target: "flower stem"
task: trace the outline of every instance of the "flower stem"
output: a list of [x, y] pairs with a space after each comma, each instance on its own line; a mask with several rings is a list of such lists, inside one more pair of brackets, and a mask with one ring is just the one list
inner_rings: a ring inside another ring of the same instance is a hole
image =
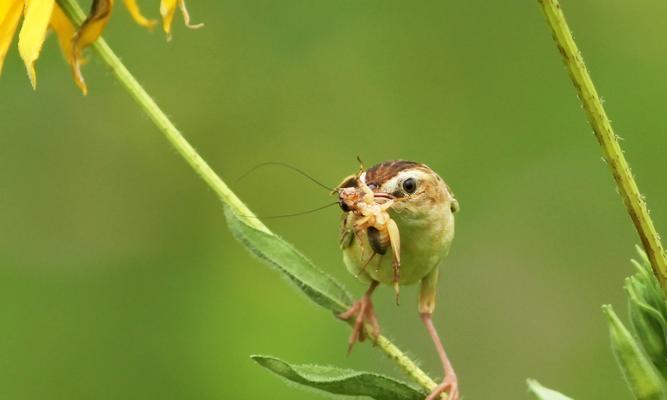
[[602, 149], [604, 158], [609, 166], [624, 203], [639, 235], [645, 250], [650, 260], [654, 274], [661, 284], [663, 291], [667, 292], [667, 260], [658, 234], [651, 219], [644, 199], [632, 174], [628, 163], [625, 158], [617, 137], [612, 128], [596, 89], [588, 72], [581, 54], [575, 42], [558, 0], [539, 0], [541, 4], [559, 51], [562, 56], [578, 95], [583, 105], [588, 120]]
[[[269, 233], [268, 229], [229, 188], [185, 138], [119, 59], [104, 39], [100, 37], [92, 46], [111, 70], [117, 79], [147, 115], [186, 161], [220, 198], [228, 206], [249, 225], [264, 232]], [[75, 24], [80, 25], [86, 18], [84, 12], [75, 0], [58, 0], [58, 4]]]
[[[117, 79], [184, 159], [221, 199], [223, 203], [232, 209], [247, 224], [270, 235], [274, 235], [248, 208], [212, 169], [190, 144], [124, 65], [101, 36], [93, 45], [100, 57], [112, 71]], [[381, 349], [388, 357], [397, 364], [418, 384], [429, 391], [436, 387], [436, 383], [423, 371], [403, 352], [386, 337], [380, 336], [377, 341], [377, 348]], [[85, 14], [76, 0], [56, 0], [62, 9], [75, 24], [80, 25], [85, 19]]]

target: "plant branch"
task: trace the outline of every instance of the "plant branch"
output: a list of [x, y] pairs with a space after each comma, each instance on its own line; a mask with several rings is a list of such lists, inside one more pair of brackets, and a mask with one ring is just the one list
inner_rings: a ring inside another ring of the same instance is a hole
[[[98, 54], [111, 70], [117, 79], [184, 159], [233, 212], [248, 225], [270, 235], [275, 235], [247, 207], [212, 169], [190, 144], [124, 65], [101, 36], [93, 45]], [[418, 384], [426, 390], [431, 391], [436, 387], [436, 383], [423, 371], [403, 352], [386, 337], [380, 336], [377, 341], [377, 346], [409, 376]], [[85, 13], [80, 7], [76, 0], [56, 0], [62, 9], [75, 24], [80, 25], [85, 19]]]
[[[114, 75], [131, 96], [186, 161], [195, 171], [221, 199], [229, 207], [249, 225], [257, 229], [269, 233], [268, 229], [229, 188], [189, 143], [145, 90], [129, 71], [103, 38], [100, 38], [92, 45], [98, 54], [111, 70]], [[84, 12], [75, 0], [58, 0], [57, 2], [68, 16], [79, 27], [86, 17]]]
[[647, 208], [644, 198], [641, 194], [625, 158], [617, 137], [613, 130], [598, 94], [586, 67], [582, 56], [575, 42], [558, 0], [539, 0], [541, 4], [559, 51], [562, 56], [585, 112], [588, 120], [602, 149], [604, 158], [609, 166], [624, 203], [639, 235], [644, 248], [651, 262], [653, 272], [661, 284], [663, 291], [667, 292], [667, 261], [663, 247]]

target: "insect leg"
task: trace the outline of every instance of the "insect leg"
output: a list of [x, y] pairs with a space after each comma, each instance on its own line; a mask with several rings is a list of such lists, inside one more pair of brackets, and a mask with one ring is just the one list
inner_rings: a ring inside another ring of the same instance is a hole
[[382, 261], [384, 257], [384, 255], [380, 255], [378, 261], [375, 266], [375, 271], [378, 272], [379, 272], [381, 267]]
[[366, 268], [370, 263], [373, 259], [377, 253], [375, 252], [373, 252], [373, 253], [364, 264], [360, 270], [358, 272], [356, 276], [358, 278], [364, 271], [365, 273]]
[[394, 288], [396, 295], [396, 302], [398, 305], [399, 301], [400, 289], [399, 285], [400, 275], [400, 238], [399, 231], [398, 227], [396, 223], [393, 219], [389, 218], [386, 224], [387, 233], [388, 233], [390, 242], [390, 246], [392, 250], [394, 258], [392, 265], [393, 265], [393, 282]]

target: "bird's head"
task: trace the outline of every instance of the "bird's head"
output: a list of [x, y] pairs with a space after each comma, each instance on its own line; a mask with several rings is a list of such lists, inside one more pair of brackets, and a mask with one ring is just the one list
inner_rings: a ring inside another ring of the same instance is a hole
[[355, 201], [359, 201], [362, 192], [360, 188], [365, 185], [373, 192], [375, 201], [379, 203], [389, 200], [393, 200], [392, 210], [400, 217], [418, 218], [438, 214], [444, 211], [448, 214], [458, 211], [458, 204], [451, 191], [439, 175], [426, 165], [410, 161], [396, 160], [380, 163], [347, 178], [338, 187], [339, 203], [344, 211], [349, 211]]

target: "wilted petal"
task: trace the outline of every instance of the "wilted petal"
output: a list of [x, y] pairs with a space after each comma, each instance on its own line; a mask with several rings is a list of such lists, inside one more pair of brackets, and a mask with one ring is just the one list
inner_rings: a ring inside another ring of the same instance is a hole
[[201, 23], [193, 24], [191, 22], [190, 16], [185, 3], [185, 0], [180, 0], [179, 3], [184, 20], [185, 25], [189, 28], [193, 29], [197, 29], [203, 27], [205, 23]]
[[161, 0], [160, 8], [160, 12], [163, 18], [163, 29], [167, 36], [167, 40], [171, 40], [171, 27], [173, 20], [175, 11], [177, 6], [180, 7], [184, 20], [186, 26], [193, 29], [201, 28], [205, 24], [201, 23], [192, 25], [189, 13], [184, 0]]
[[113, 0], [93, 0], [90, 13], [81, 26], [75, 37], [75, 50], [80, 51], [95, 41], [101, 34], [110, 18], [113, 4]]
[[2, 72], [2, 68], [7, 51], [15, 32], [21, 14], [23, 9], [23, 0], [2, 0], [0, 3], [0, 73]]
[[[54, 7], [51, 22], [51, 26], [53, 30], [57, 35], [61, 50], [68, 64], [73, 67], [75, 63], [74, 48], [73, 40], [76, 30], [73, 24], [56, 3]], [[73, 73], [74, 80], [78, 87], [86, 94], [86, 88], [85, 83], [80, 78], [80, 74]]]
[[73, 48], [73, 38], [76, 31], [75, 28], [69, 19], [60, 8], [56, 3], [53, 9], [50, 25], [53, 30], [57, 35], [62, 53], [69, 65], [73, 64], [74, 57]]
[[87, 88], [83, 77], [80, 70], [82, 63], [82, 51], [99, 37], [106, 26], [111, 16], [111, 12], [113, 4], [113, 0], [93, 0], [90, 13], [76, 34], [75, 34], [73, 46], [74, 57], [72, 66], [75, 80], [84, 93], [87, 94]]
[[125, 5], [135, 22], [140, 25], [149, 29], [153, 28], [158, 21], [151, 19], [147, 19], [141, 12], [136, 0], [124, 0]]
[[26, 0], [26, 4], [23, 24], [19, 36], [19, 52], [26, 66], [32, 86], [36, 89], [36, 76], [34, 67], [34, 63], [38, 58], [44, 41], [54, 5], [54, 0]]
[[162, 17], [162, 23], [163, 29], [167, 36], [167, 40], [171, 40], [171, 27], [175, 11], [178, 4], [178, 0], [161, 0], [160, 7], [160, 13]]

